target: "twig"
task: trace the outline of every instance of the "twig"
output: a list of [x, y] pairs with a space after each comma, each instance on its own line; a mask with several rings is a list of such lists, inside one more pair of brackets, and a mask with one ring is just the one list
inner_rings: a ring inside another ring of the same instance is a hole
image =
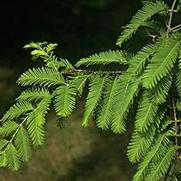
[[125, 71], [117, 70], [110, 71], [108, 70], [85, 70], [75, 69], [71, 71], [61, 71], [59, 72], [63, 74], [67, 75], [65, 74], [69, 75], [73, 75], [81, 73], [89, 73], [87, 74], [91, 73], [96, 74], [97, 73], [101, 73], [99, 72], [103, 73], [116, 74], [121, 74]]
[[[174, 98], [172, 98], [172, 104], [173, 110], [173, 114], [174, 122], [173, 120], [175, 131], [175, 136], [174, 134], [175, 141], [175, 145], [178, 146], [178, 135], [177, 137], [178, 133], [178, 124], [177, 115], [175, 103]], [[169, 169], [168, 167], [167, 173], [166, 173], [163, 181], [167, 181], [167, 180], [169, 176], [169, 174], [171, 170], [173, 165], [176, 165], [174, 164], [178, 161], [177, 160], [178, 155], [176, 153], [175, 159], [171, 165], [170, 163]]]
[[24, 119], [18, 127], [10, 140], [9, 143], [12, 143], [14, 139], [18, 133], [18, 132], [24, 123], [25, 123], [26, 119]]
[[172, 98], [173, 114], [174, 118], [174, 122], [175, 136], [175, 145], [178, 146], [178, 139], [176, 135], [178, 134], [178, 122], [177, 117], [176, 108], [174, 100], [174, 98]]
[[[174, 10], [177, 0], [174, 0], [171, 7], [170, 12], [169, 10], [169, 15], [170, 15], [167, 27], [166, 37], [168, 38], [169, 36], [170, 31], [171, 33], [171, 28], [173, 16]], [[177, 117], [176, 108], [174, 100], [174, 98], [172, 98], [173, 113], [174, 119], [175, 135], [176, 135], [177, 135], [178, 128]], [[168, 177], [173, 165], [175, 165], [175, 163], [177, 160], [177, 155], [176, 153], [175, 159], [173, 163], [173, 164], [170, 165], [168, 170], [165, 176], [164, 181], [167, 181]], [[176, 136], [175, 137], [175, 145], [178, 145], [178, 140], [177, 136]]]
[[175, 32], [181, 29], [181, 24], [180, 24], [176, 26], [171, 29], [171, 31]]
[[151, 37], [153, 42], [155, 42], [157, 37], [158, 37], [158, 35], [152, 34], [147, 30], [147, 33], [149, 37]]
[[174, 0], [170, 10], [170, 11], [169, 15], [170, 13], [169, 21], [167, 27], [167, 31], [166, 36], [168, 39], [169, 35], [170, 31], [171, 33], [171, 27], [172, 21], [174, 10], [177, 0]]

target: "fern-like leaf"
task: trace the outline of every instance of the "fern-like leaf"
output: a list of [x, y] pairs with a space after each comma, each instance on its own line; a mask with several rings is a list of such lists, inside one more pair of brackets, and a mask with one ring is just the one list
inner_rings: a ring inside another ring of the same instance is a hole
[[158, 13], [163, 13], [167, 12], [168, 7], [167, 6], [165, 3], [161, 2], [154, 2], [156, 3], [151, 2], [146, 4], [145, 5], [142, 9], [138, 11], [131, 21], [130, 24], [128, 24], [119, 37], [117, 41], [117, 45], [121, 46], [122, 44], [123, 43], [127, 41], [127, 40], [131, 38], [138, 29], [141, 26], [154, 15]]
[[169, 94], [169, 92], [172, 86], [172, 77], [173, 76], [170, 75], [166, 76], [160, 80], [159, 84], [157, 84], [157, 86], [151, 89], [149, 89], [150, 99], [154, 100], [152, 99], [154, 99], [157, 104], [164, 104], [162, 103], [166, 102], [167, 98]]
[[19, 125], [15, 122], [13, 121], [8, 121], [4, 122], [4, 123], [0, 128], [0, 136], [3, 137], [10, 136], [11, 134], [11, 133], [15, 132]]
[[41, 67], [43, 68], [36, 68], [30, 69], [21, 75], [18, 81], [19, 84], [24, 86], [33, 85], [45, 86], [49, 87], [55, 85], [60, 85], [65, 84], [64, 80], [60, 73], [57, 71], [51, 68], [45, 67]]
[[128, 73], [130, 73], [130, 74], [138, 76], [143, 73], [144, 70], [146, 66], [147, 61], [153, 54], [155, 50], [155, 46], [152, 44], [150, 44], [144, 47], [130, 60], [129, 65]]
[[176, 85], [177, 91], [180, 97], [181, 97], [181, 51], [180, 53], [179, 60], [179, 64], [178, 69], [176, 73]]
[[21, 126], [19, 127], [21, 128], [19, 128], [15, 138], [15, 145], [17, 149], [19, 156], [20, 157], [22, 161], [28, 161], [31, 155], [30, 139], [29, 136], [28, 132]]
[[0, 150], [4, 150], [2, 149], [10, 142], [5, 139], [0, 139]]
[[117, 89], [117, 93], [115, 97], [116, 101], [117, 100], [114, 105], [114, 113], [113, 115], [111, 128], [113, 132], [117, 133], [121, 133], [125, 131], [125, 126], [124, 119], [125, 119], [130, 108], [134, 101], [134, 99], [137, 94], [139, 90], [139, 88], [140, 80], [130, 76], [129, 74], [123, 74], [125, 75], [121, 75], [118, 81], [119, 81], [119, 85]]
[[149, 135], [145, 134], [142, 134], [140, 133], [136, 130], [135, 130], [132, 135], [130, 142], [128, 146], [127, 156], [128, 156], [130, 162], [135, 163], [141, 161], [141, 159], [145, 156], [149, 149], [153, 141], [153, 135], [147, 134]]
[[171, 161], [175, 155], [176, 151], [176, 148], [173, 146], [172, 146], [168, 147], [168, 148], [164, 150], [164, 152], [160, 158], [156, 163], [152, 166], [150, 174], [144, 179], [147, 181], [159, 181], [162, 177], [167, 171], [171, 163]]
[[75, 103], [76, 97], [75, 99], [76, 93], [76, 89], [73, 87], [69, 85], [71, 84], [66, 84], [68, 85], [61, 86], [56, 89], [55, 94], [54, 106], [58, 116], [63, 117], [69, 116], [72, 112], [75, 107]]
[[79, 95], [82, 95], [83, 89], [86, 83], [86, 82], [90, 76], [91, 75], [80, 75], [71, 80], [71, 84], [74, 88], [75, 86], [75, 88], [78, 92]]
[[93, 76], [92, 79], [93, 79], [90, 85], [89, 92], [89, 94], [88, 94], [85, 106], [85, 111], [83, 117], [82, 125], [85, 126], [89, 125], [88, 124], [88, 122], [93, 113], [99, 102], [101, 98], [102, 93], [105, 83], [105, 79], [106, 81], [107, 76], [103, 77], [98, 75], [97, 76]]
[[6, 153], [7, 152], [4, 151], [0, 152], [0, 167], [6, 167], [7, 165], [7, 158]]
[[5, 121], [9, 119], [10, 120], [12, 120], [19, 117], [21, 115], [23, 115], [33, 110], [33, 108], [32, 104], [31, 104], [28, 102], [23, 101], [21, 102], [22, 101], [15, 103], [5, 114], [2, 119], [2, 121]]
[[13, 144], [10, 142], [6, 148], [5, 153], [6, 151], [7, 163], [8, 167], [13, 170], [15, 170], [15, 171], [19, 169], [20, 165], [20, 161], [18, 156], [18, 152]]
[[37, 101], [41, 100], [50, 96], [50, 94], [48, 90], [43, 88], [35, 88], [31, 90], [26, 90], [22, 92], [20, 96], [17, 98], [17, 101]]
[[112, 117], [114, 112], [114, 110], [113, 110], [115, 102], [116, 102], [115, 97], [117, 93], [117, 88], [118, 84], [117, 77], [113, 80], [108, 78], [106, 81], [105, 89], [103, 95], [103, 99], [100, 104], [99, 106], [99, 110], [97, 118], [97, 123], [98, 127], [102, 128], [103, 129], [107, 129], [110, 125], [112, 121]]
[[118, 51], [114, 51], [102, 52], [98, 54], [92, 55], [90, 57], [81, 59], [81, 60], [77, 62], [76, 66], [78, 67], [83, 65], [87, 66], [94, 65], [104, 65], [112, 63], [124, 64], [123, 65], [128, 63], [123, 52], [116, 50]]
[[142, 98], [142, 101], [141, 101], [137, 112], [135, 126], [137, 131], [141, 132], [142, 133], [146, 133], [144, 132], [148, 131], [149, 127], [153, 122], [156, 115], [159, 107], [157, 103], [156, 103], [154, 99], [150, 99], [150, 98], [149, 94], [145, 93], [144, 94]]
[[151, 63], [148, 65], [146, 70], [144, 74], [143, 75], [143, 84], [145, 88], [150, 88], [148, 89], [154, 88], [161, 79], [169, 73], [170, 73], [173, 66], [178, 56], [179, 51], [180, 47], [180, 43], [179, 41], [172, 38], [163, 38], [160, 43], [160, 45], [157, 50], [157, 51], [151, 60]]
[[43, 99], [34, 110], [30, 113], [28, 115], [25, 119], [28, 121], [26, 121], [28, 132], [31, 138], [33, 143], [35, 146], [42, 145], [44, 141], [44, 131], [45, 117], [49, 109], [49, 106], [51, 102], [51, 99], [50, 98], [44, 99]]
[[167, 149], [170, 145], [170, 141], [169, 138], [170, 134], [168, 131], [167, 133], [161, 134], [156, 141], [153, 147], [152, 148], [144, 158], [142, 162], [139, 165], [138, 170], [134, 176], [133, 179], [133, 181], [143, 181], [146, 176], [147, 172], [152, 164], [156, 160], [161, 157], [164, 151], [165, 154], [166, 147]]

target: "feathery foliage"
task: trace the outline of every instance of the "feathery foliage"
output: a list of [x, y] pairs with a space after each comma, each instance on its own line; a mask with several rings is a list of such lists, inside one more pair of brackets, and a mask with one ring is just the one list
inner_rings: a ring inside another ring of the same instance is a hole
[[107, 80], [106, 85], [105, 91], [104, 91], [103, 95], [103, 99], [100, 103], [100, 106], [97, 117], [97, 123], [98, 127], [102, 128], [103, 129], [108, 129], [112, 122], [112, 119], [114, 111], [113, 109], [114, 109], [115, 98], [117, 90], [118, 85], [117, 76], [113, 81], [111, 78]]
[[140, 134], [136, 129], [132, 135], [132, 137], [128, 147], [128, 150], [127, 154], [130, 161], [130, 162], [134, 163], [140, 161], [141, 161], [141, 160], [145, 155], [148, 151], [151, 145], [153, 140], [153, 136], [148, 135], [144, 133]]
[[31, 71], [31, 69], [26, 72], [22, 74], [18, 81], [18, 83], [24, 86], [33, 85], [37, 85], [37, 84], [41, 86], [42, 85], [47, 86], [47, 87], [59, 84], [64, 84], [63, 78], [58, 72], [53, 69], [47, 67], [44, 67], [40, 68], [33, 68]]
[[88, 124], [88, 122], [90, 118], [93, 114], [101, 98], [102, 93], [105, 83], [106, 76], [104, 77], [98, 75], [94, 77], [93, 80], [91, 80], [90, 88], [89, 93], [87, 97], [86, 103], [85, 106], [85, 111], [83, 117], [82, 125], [85, 126], [89, 125]]
[[176, 39], [175, 41], [172, 37], [170, 38], [165, 39], [161, 39], [160, 45], [157, 50], [157, 51], [151, 60], [151, 64], [148, 65], [146, 70], [144, 74], [143, 75], [143, 84], [145, 88], [152, 88], [156, 86], [158, 82], [170, 72], [172, 67], [173, 67], [175, 62], [178, 57], [180, 48], [180, 40]]
[[124, 64], [123, 65], [128, 63], [124, 54], [123, 53], [123, 52], [116, 50], [118, 51], [111, 51], [111, 50], [107, 52], [101, 52], [100, 54], [96, 54], [91, 56], [87, 58], [84, 58], [77, 62], [76, 66], [78, 67], [84, 65], [88, 66], [93, 65], [104, 65], [112, 63]]
[[143, 94], [142, 101], [141, 99], [140, 104], [137, 112], [135, 124], [136, 130], [142, 133], [144, 133], [150, 129], [150, 125], [156, 120], [154, 120], [158, 110], [158, 105], [155, 100], [150, 98], [149, 94]]
[[70, 85], [64, 85], [66, 86], [61, 86], [56, 89], [55, 92], [55, 102], [54, 100], [55, 109], [57, 113], [58, 117], [59, 116], [65, 117], [70, 115], [73, 110], [75, 106], [75, 101], [76, 91], [75, 87], [71, 87]]
[[[85, 98], [85, 105], [82, 122], [83, 127], [88, 125], [93, 118], [99, 128], [113, 131], [115, 133], [122, 133], [126, 131], [126, 125], [128, 121], [134, 125], [133, 131], [128, 148], [127, 155], [130, 162], [138, 164], [138, 169], [133, 178], [133, 181], [157, 181], [162, 180], [166, 181], [174, 179], [179, 180], [177, 172], [181, 171], [174, 165], [180, 161], [181, 149], [181, 105], [181, 38], [180, 25], [172, 26], [172, 21], [176, 12], [175, 8], [181, 6], [181, 1], [174, 0], [170, 9], [168, 4], [162, 1], [152, 0], [143, 1], [143, 7], [132, 19], [130, 23], [125, 28], [118, 39], [117, 44], [123, 48], [126, 41], [128, 47], [132, 45], [127, 42], [137, 32], [140, 27], [144, 27], [148, 35], [149, 41], [139, 42], [141, 46], [139, 50], [133, 53], [129, 47], [127, 51], [121, 50], [102, 52], [79, 60], [74, 67], [68, 60], [56, 57], [53, 53], [58, 44], [49, 44], [46, 42], [31, 43], [25, 46], [26, 49], [31, 49], [31, 55], [38, 61], [40, 60], [44, 62], [44, 66], [30, 69], [21, 75], [17, 83], [26, 88], [16, 100], [13, 106], [5, 113], [0, 122], [0, 167], [8, 167], [13, 170], [18, 170], [22, 162], [30, 160], [31, 155], [31, 147], [44, 144], [46, 116], [52, 104], [58, 117], [66, 117], [71, 115], [75, 108], [77, 98]], [[163, 26], [163, 19], [167, 21], [167, 26]]]
[[117, 45], [121, 46], [121, 45], [133, 36], [133, 35], [138, 29], [141, 26], [154, 15], [158, 13], [166, 13], [168, 9], [167, 5], [165, 3], [161, 2], [149, 2], [151, 3], [146, 3], [142, 9], [137, 12], [135, 16], [134, 15], [130, 23], [130, 24], [127, 25], [119, 37], [117, 41]]

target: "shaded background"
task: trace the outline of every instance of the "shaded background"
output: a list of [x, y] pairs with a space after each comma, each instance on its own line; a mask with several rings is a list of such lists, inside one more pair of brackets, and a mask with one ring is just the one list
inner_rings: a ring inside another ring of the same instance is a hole
[[[0, 9], [0, 52], [0, 112], [1, 114], [12, 104], [14, 99], [19, 93], [21, 89], [15, 84], [16, 80], [23, 71], [35, 65], [30, 56], [22, 47], [31, 41], [46, 41], [59, 44], [56, 53], [57, 55], [69, 59], [73, 64], [81, 57], [87, 56], [93, 53], [116, 48], [115, 43], [122, 26], [127, 23], [140, 6], [140, 1], [126, 0], [50, 0], [13, 1], [8, 0], [1, 2]], [[72, 117], [67, 120], [65, 126], [59, 128], [56, 123], [56, 119], [53, 113], [49, 114], [47, 126], [46, 143], [43, 147], [33, 151], [33, 157], [30, 163], [24, 164], [20, 172], [12, 172], [6, 169], [0, 169], [0, 181], [43, 181], [97, 181], [101, 180], [108, 181], [128, 181], [132, 175], [134, 170], [132, 165], [130, 165], [126, 157], [127, 135], [115, 135], [111, 133], [98, 130], [92, 123], [87, 129], [81, 128], [80, 121], [82, 114], [82, 109], [81, 107], [75, 111]]]

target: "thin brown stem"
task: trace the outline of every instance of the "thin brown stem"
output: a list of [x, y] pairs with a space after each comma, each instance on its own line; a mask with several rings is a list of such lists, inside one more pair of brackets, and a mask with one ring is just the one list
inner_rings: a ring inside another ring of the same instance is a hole
[[10, 140], [9, 143], [12, 143], [14, 139], [18, 133], [18, 132], [24, 123], [25, 123], [26, 119], [24, 119], [20, 125], [18, 127]]
[[175, 32], [181, 29], [181, 24], [180, 24], [176, 26], [171, 29], [171, 31]]
[[173, 113], [174, 120], [174, 124], [175, 136], [175, 145], [178, 146], [178, 137], [176, 136], [178, 133], [178, 124], [177, 115], [175, 102], [173, 97], [172, 99]]
[[[172, 30], [171, 26], [172, 24], [173, 15], [175, 11], [174, 10], [177, 0], [174, 0], [172, 4], [171, 8], [169, 12], [169, 20], [167, 25], [167, 29], [166, 36], [168, 38], [170, 33]], [[175, 135], [176, 135], [177, 135], [178, 131], [178, 124], [176, 108], [174, 98], [172, 98], [173, 113], [174, 121]], [[166, 181], [168, 179], [170, 171], [171, 171], [172, 167], [175, 163], [177, 160], [177, 153], [174, 161], [173, 164], [171, 164], [165, 176], [164, 181]], [[177, 147], [178, 143], [178, 138], [175, 136], [175, 144]]]
[[125, 71], [117, 70], [110, 71], [108, 70], [85, 70], [79, 69], [75, 69], [71, 71], [61, 71], [59, 72], [65, 75], [73, 75], [81, 73], [90, 74], [91, 73], [95, 74], [100, 72], [104, 73], [115, 74], [121, 74]]
[[175, 26], [171, 29], [174, 30], [181, 27], [181, 24]]
[[[174, 124], [175, 138], [174, 136], [175, 140], [175, 145], [177, 149], [178, 147], [178, 138], [180, 138], [176, 135], [178, 135], [179, 128], [178, 130], [178, 126], [177, 111], [175, 102], [174, 97], [172, 97], [172, 101], [173, 111]], [[174, 167], [173, 169], [174, 171], [178, 160], [178, 155], [179, 155], [177, 150], [175, 157], [174, 164], [173, 162]]]
[[[173, 121], [172, 121], [174, 125], [175, 135], [174, 133], [175, 145], [178, 146], [178, 135], [177, 137], [178, 133], [178, 123], [177, 114], [175, 102], [173, 96], [172, 99], [170, 101], [172, 102], [173, 114]], [[177, 161], [178, 156], [176, 153], [175, 158], [173, 162], [169, 167], [169, 170], [168, 168], [166, 175], [165, 173], [164, 181], [168, 181], [167, 180], [170, 174], [171, 169], [172, 171], [172, 166], [174, 166]]]
[[174, 0], [171, 7], [169, 15], [170, 15], [169, 20], [167, 26], [167, 31], [166, 36], [168, 39], [169, 35], [170, 31], [171, 33], [171, 28], [173, 16], [174, 10], [177, 0]]

